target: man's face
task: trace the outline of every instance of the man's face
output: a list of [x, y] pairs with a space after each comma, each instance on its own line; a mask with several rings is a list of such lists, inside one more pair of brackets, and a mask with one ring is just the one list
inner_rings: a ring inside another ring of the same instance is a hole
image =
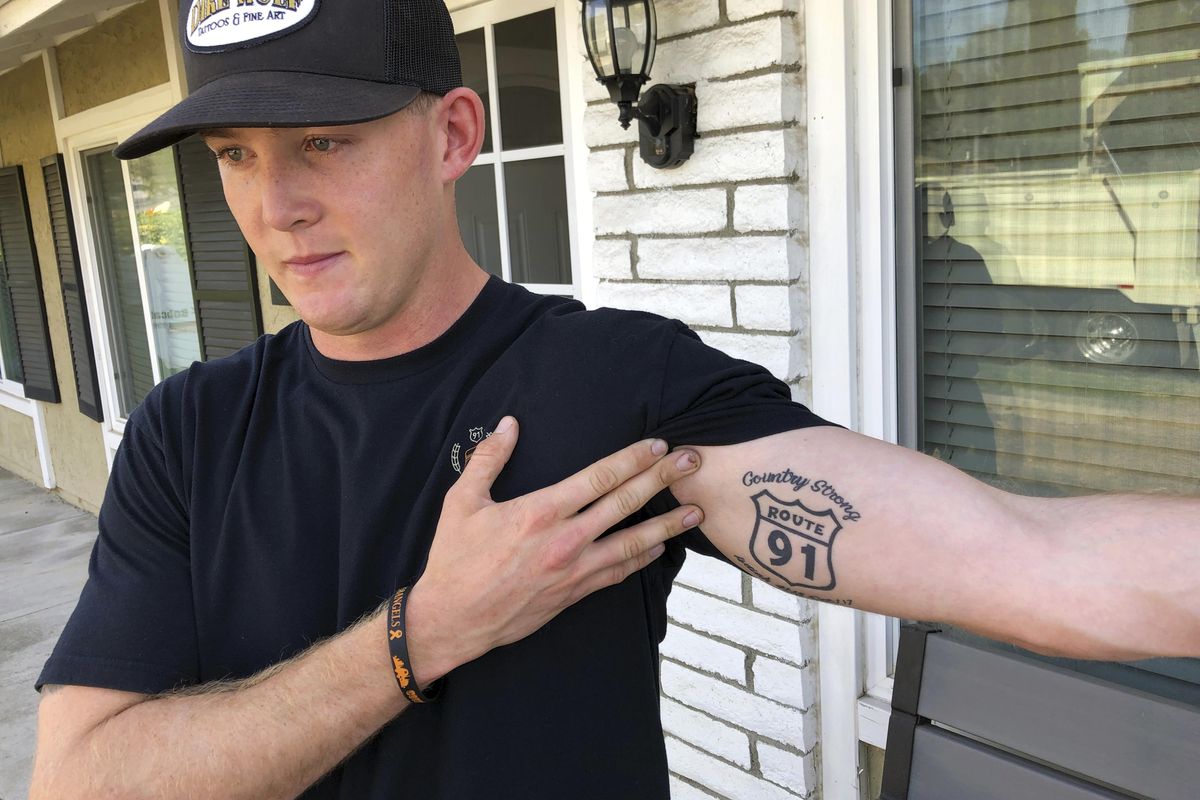
[[432, 259], [445, 198], [431, 113], [402, 112], [375, 121], [353, 125], [271, 129], [257, 128], [225, 129], [203, 133], [205, 142], [217, 155], [227, 201], [249, 245], [301, 317], [316, 330], [335, 335], [351, 335], [377, 329], [402, 313]]

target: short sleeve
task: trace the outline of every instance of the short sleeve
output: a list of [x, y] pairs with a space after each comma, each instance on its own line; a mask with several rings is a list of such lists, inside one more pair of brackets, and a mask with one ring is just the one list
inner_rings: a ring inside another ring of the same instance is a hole
[[131, 415], [117, 453], [99, 517], [99, 534], [90, 557], [88, 578], [77, 605], [35, 685], [58, 684], [81, 685], [152, 694], [195, 682], [198, 674], [197, 641], [191, 589], [188, 520], [178, 469], [170, 467], [164, 455], [159, 408], [163, 392], [160, 384]]
[[795, 429], [831, 424], [792, 399], [788, 386], [757, 364], [734, 358], [703, 343], [693, 331], [681, 324], [668, 352], [658, 410], [658, 423], [648, 434], [662, 438], [673, 446], [686, 445], [706, 446], [736, 444]]
[[[673, 447], [682, 445], [713, 446], [737, 444], [795, 429], [833, 425], [791, 398], [788, 386], [759, 365], [732, 357], [703, 343], [695, 333], [681, 324], [667, 354], [656, 425], [652, 426], [647, 435], [664, 439]], [[723, 560], [728, 560], [698, 529], [674, 538], [667, 557], [670, 569], [677, 571], [682, 564], [683, 547]], [[663, 492], [670, 506], [678, 505], [669, 492]], [[666, 508], [657, 503], [651, 505], [656, 514]]]

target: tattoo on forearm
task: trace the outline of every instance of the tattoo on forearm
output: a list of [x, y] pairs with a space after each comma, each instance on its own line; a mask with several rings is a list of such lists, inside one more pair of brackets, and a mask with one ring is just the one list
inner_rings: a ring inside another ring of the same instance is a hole
[[747, 545], [753, 563], [738, 555], [739, 565], [753, 576], [803, 597], [850, 606], [852, 601], [844, 599], [835, 600], [814, 592], [828, 592], [837, 586], [833, 560], [833, 545], [844, 524], [861, 520], [861, 513], [827, 480], [811, 480], [788, 469], [762, 472], [747, 471], [742, 478], [743, 485], [749, 487], [765, 484], [783, 484], [791, 487], [794, 494], [806, 490], [803, 495], [789, 499], [776, 496], [771, 489], [764, 488], [749, 497], [755, 508], [755, 523]]

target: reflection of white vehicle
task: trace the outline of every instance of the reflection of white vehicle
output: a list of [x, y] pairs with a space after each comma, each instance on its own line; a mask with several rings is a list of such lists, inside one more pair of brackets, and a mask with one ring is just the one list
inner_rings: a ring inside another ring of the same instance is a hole
[[[1179, 366], [1190, 363], [1200, 351], [1200, 170], [1123, 172], [1105, 141], [1105, 124], [1129, 97], [1163, 88], [1161, 81], [1139, 83], [1128, 77], [1137, 68], [1194, 63], [1199, 53], [1170, 53], [1080, 65], [1082, 89], [1081, 128], [1086, 151], [1077, 169], [922, 177], [921, 188], [925, 201], [925, 234], [929, 242], [946, 235], [978, 252], [986, 266], [986, 281], [1017, 295], [1027, 308], [1070, 312], [1071, 329], [1042, 332], [1073, 339], [1078, 355], [1092, 362]], [[1200, 86], [1200, 75], [1173, 79]], [[1053, 288], [1091, 291], [1051, 294]], [[1044, 318], [1032, 326], [1047, 329], [1052, 322]]]
[[200, 359], [199, 345], [190, 274], [186, 262], [173, 247], [166, 245], [143, 245], [141, 249], [145, 272], [154, 337], [163, 376], [171, 375]]
[[1087, 360], [1118, 363], [1131, 359], [1140, 341], [1176, 339], [1178, 344], [1194, 344], [1200, 321], [1200, 173], [1154, 173], [1127, 175], [1119, 179], [1105, 176], [1082, 177], [1076, 172], [1042, 172], [981, 177], [932, 179], [926, 184], [929, 209], [925, 234], [933, 240], [947, 233], [980, 253], [993, 285], [1030, 288], [1024, 293], [1032, 308], [1046, 305], [1035, 298], [1034, 287], [1056, 287], [1105, 291], [1110, 297], [1098, 297], [1092, 292], [1076, 295], [1073, 305], [1079, 312], [1075, 335], [1080, 352]]

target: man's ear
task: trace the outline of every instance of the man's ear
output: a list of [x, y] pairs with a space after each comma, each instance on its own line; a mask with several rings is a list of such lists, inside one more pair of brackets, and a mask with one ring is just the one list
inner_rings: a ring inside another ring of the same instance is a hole
[[444, 96], [438, 106], [438, 123], [444, 136], [445, 149], [442, 155], [442, 183], [451, 183], [459, 179], [472, 164], [482, 148], [485, 132], [485, 113], [482, 101], [476, 92], [468, 88], [462, 87], [453, 90]]

